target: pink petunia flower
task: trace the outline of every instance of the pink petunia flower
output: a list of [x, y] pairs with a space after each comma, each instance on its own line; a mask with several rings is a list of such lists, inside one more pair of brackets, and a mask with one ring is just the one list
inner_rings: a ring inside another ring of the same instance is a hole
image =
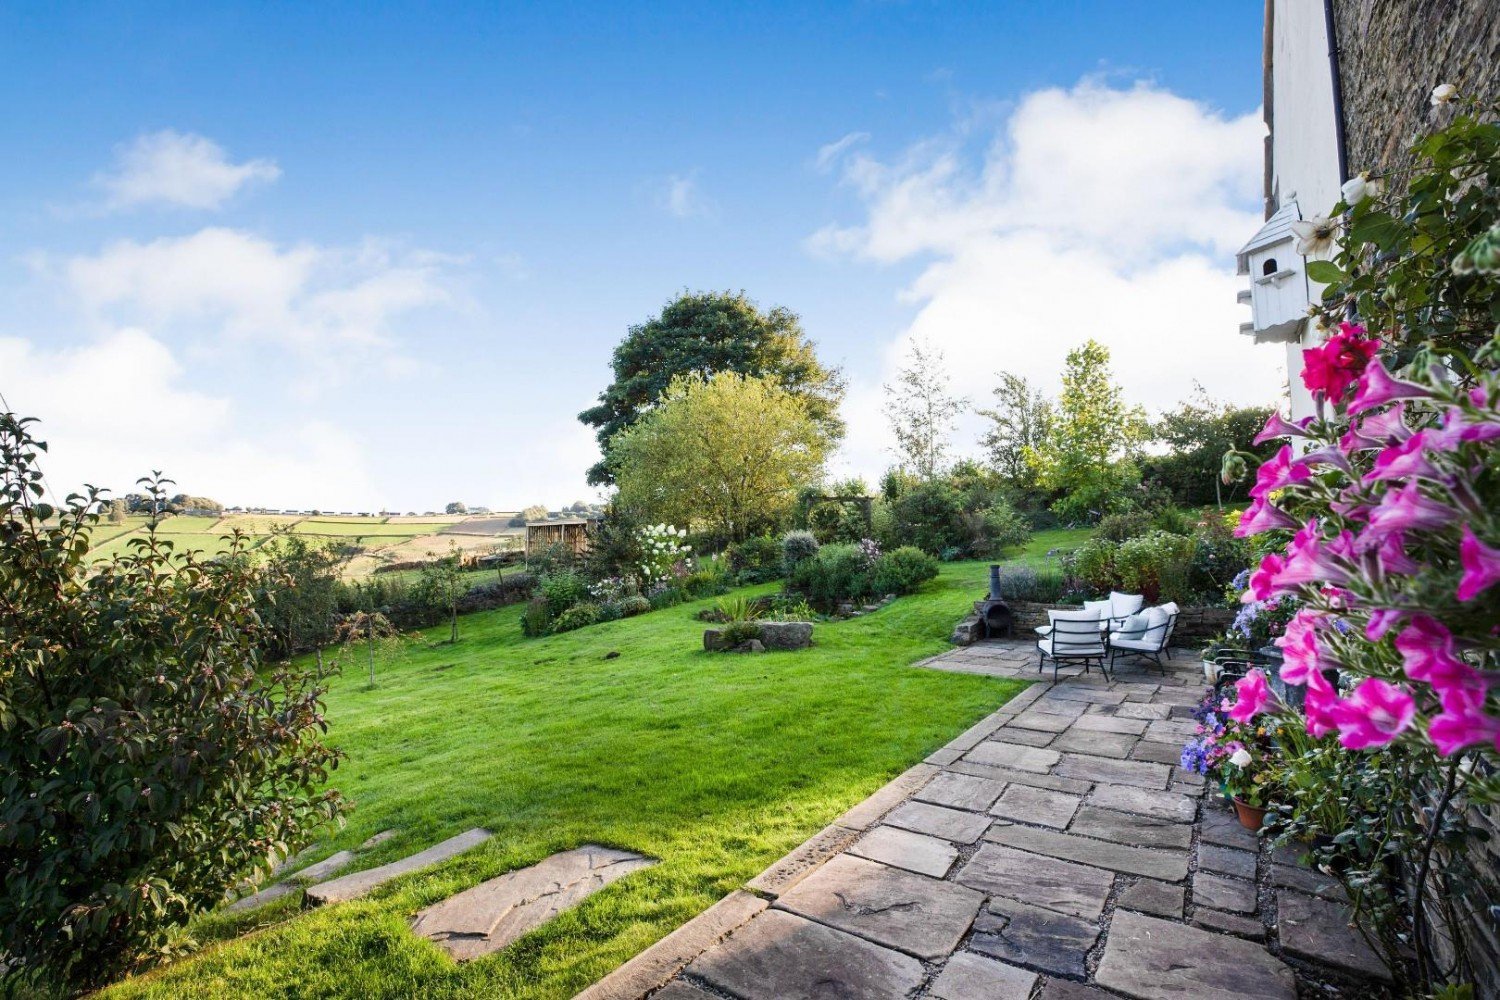
[[1246, 537], [1279, 528], [1289, 529], [1298, 527], [1299, 523], [1287, 513], [1269, 502], [1263, 497], [1257, 497], [1242, 514], [1233, 534], [1237, 537]]
[[1497, 750], [1500, 750], [1500, 720], [1484, 713], [1484, 693], [1466, 689], [1455, 689], [1442, 697], [1444, 711], [1429, 722], [1428, 735], [1442, 755], [1450, 755], [1471, 745], [1493, 741]]
[[1464, 602], [1471, 601], [1482, 592], [1500, 581], [1500, 551], [1487, 545], [1476, 537], [1470, 526], [1465, 524], [1460, 545], [1460, 557], [1464, 572], [1457, 590], [1458, 599]]
[[1320, 738], [1336, 731], [1337, 727], [1333, 711], [1340, 703], [1336, 693], [1321, 673], [1314, 672], [1308, 676], [1303, 707], [1306, 720], [1306, 730], [1312, 736]]
[[1448, 450], [1452, 450], [1459, 443], [1479, 443], [1488, 442], [1500, 438], [1500, 422], [1489, 420], [1472, 421], [1460, 408], [1450, 408], [1445, 412], [1442, 439]]
[[1329, 617], [1323, 613], [1303, 608], [1287, 624], [1284, 634], [1275, 640], [1275, 644], [1282, 649], [1284, 659], [1279, 671], [1281, 679], [1288, 684], [1310, 684], [1310, 675], [1317, 674], [1321, 680], [1322, 671], [1336, 665], [1327, 661], [1317, 638], [1317, 627]]
[[1257, 499], [1266, 497], [1269, 493], [1292, 483], [1304, 481], [1313, 477], [1309, 468], [1294, 463], [1290, 445], [1283, 445], [1276, 455], [1261, 465], [1257, 471], [1256, 483], [1248, 491], [1250, 496]]
[[1340, 742], [1346, 749], [1361, 749], [1386, 745], [1398, 737], [1413, 721], [1416, 711], [1414, 699], [1402, 687], [1370, 676], [1361, 682], [1350, 697], [1331, 707], [1331, 716], [1340, 733]]
[[1418, 615], [1396, 636], [1395, 647], [1404, 659], [1403, 667], [1408, 677], [1431, 685], [1440, 695], [1454, 688], [1483, 691], [1486, 687], [1483, 677], [1472, 667], [1456, 656], [1452, 633], [1444, 624], [1426, 615]]
[[1265, 707], [1270, 697], [1270, 693], [1265, 676], [1260, 670], [1251, 670], [1247, 675], [1236, 683], [1237, 700], [1228, 713], [1229, 718], [1242, 723], [1248, 723]]
[[1297, 423], [1288, 422], [1279, 412], [1273, 412], [1262, 429], [1252, 441], [1255, 446], [1280, 437], [1294, 437], [1303, 435], [1311, 418], [1305, 418]]
[[1372, 471], [1364, 477], [1365, 482], [1406, 479], [1417, 477], [1441, 482], [1442, 475], [1426, 456], [1433, 444], [1428, 431], [1421, 431], [1405, 441], [1385, 448], [1377, 456]]
[[1271, 584], [1271, 594], [1294, 593], [1297, 587], [1304, 584], [1317, 583], [1339, 586], [1350, 582], [1350, 567], [1345, 561], [1355, 559], [1354, 536], [1346, 530], [1335, 538], [1325, 542], [1321, 537], [1316, 521], [1309, 521], [1288, 546], [1284, 563]]
[[1268, 600], [1272, 597], [1275, 580], [1283, 569], [1284, 561], [1278, 554], [1269, 553], [1262, 558], [1258, 567], [1252, 572], [1248, 582], [1249, 590], [1240, 598], [1243, 603]]
[[1389, 630], [1397, 625], [1407, 616], [1408, 612], [1396, 609], [1380, 609], [1371, 613], [1365, 632], [1366, 638], [1373, 642], [1382, 638]]
[[1383, 448], [1410, 438], [1414, 432], [1404, 423], [1405, 404], [1403, 403], [1383, 412], [1365, 417], [1340, 442], [1347, 451]]
[[1398, 400], [1432, 397], [1433, 393], [1428, 389], [1420, 385], [1395, 379], [1385, 369], [1380, 359], [1375, 358], [1368, 365], [1359, 379], [1357, 391], [1347, 410], [1348, 414], [1352, 416], [1370, 409]]
[[1339, 332], [1334, 334], [1320, 347], [1303, 350], [1304, 368], [1302, 374], [1303, 383], [1309, 391], [1333, 402], [1339, 402], [1363, 372], [1378, 350], [1378, 341], [1365, 338], [1365, 330], [1358, 325], [1343, 323]]
[[1451, 507], [1429, 497], [1422, 493], [1414, 481], [1401, 488], [1387, 490], [1379, 504], [1371, 511], [1366, 532], [1372, 535], [1371, 540], [1379, 540], [1390, 533], [1439, 528], [1451, 523], [1457, 516], [1457, 512]]

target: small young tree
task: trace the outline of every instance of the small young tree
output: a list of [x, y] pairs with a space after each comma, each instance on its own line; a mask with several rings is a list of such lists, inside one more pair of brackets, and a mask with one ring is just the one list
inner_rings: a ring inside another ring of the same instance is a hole
[[[0, 416], [0, 868], [0, 953], [6, 956], [5, 986], [87, 989], [164, 951], [192, 915], [219, 903], [230, 888], [304, 845], [347, 807], [337, 791], [320, 791], [341, 755], [324, 745], [323, 676], [289, 667], [261, 670], [264, 629], [254, 610], [258, 585], [245, 534], [234, 533], [227, 557], [202, 562], [150, 529], [102, 568], [89, 559], [89, 535], [102, 514], [99, 490], [70, 496], [60, 510], [39, 501], [44, 490], [29, 422], [6, 412]], [[147, 489], [153, 504], [166, 502], [159, 479]]]
[[1121, 388], [1114, 382], [1110, 370], [1108, 349], [1091, 339], [1067, 354], [1062, 389], [1050, 433], [1040, 445], [1027, 450], [1027, 457], [1043, 487], [1061, 492], [1053, 507], [1062, 516], [1080, 519], [1109, 513], [1125, 503], [1126, 491], [1138, 481], [1140, 474], [1131, 460], [1148, 430], [1143, 410], [1126, 405]]
[[432, 559], [421, 571], [423, 586], [429, 588], [440, 597], [443, 605], [448, 609], [450, 621], [450, 643], [458, 642], [458, 604], [466, 589], [463, 572], [462, 553], [454, 543], [450, 542], [448, 555]]
[[335, 542], [311, 540], [308, 536], [295, 533], [284, 525], [272, 528], [272, 538], [258, 550], [265, 556], [260, 612], [262, 620], [270, 629], [273, 641], [269, 647], [274, 656], [286, 657], [308, 650], [314, 650], [320, 669], [323, 664], [323, 650], [333, 640], [333, 618], [336, 607], [339, 573], [346, 556]]
[[949, 446], [949, 437], [955, 426], [955, 418], [969, 405], [966, 399], [952, 396], [948, 391], [948, 379], [942, 350], [915, 339], [909, 347], [905, 366], [898, 372], [896, 384], [884, 386], [888, 406], [887, 414], [896, 438], [895, 452], [901, 464], [921, 479], [931, 481], [943, 471]]

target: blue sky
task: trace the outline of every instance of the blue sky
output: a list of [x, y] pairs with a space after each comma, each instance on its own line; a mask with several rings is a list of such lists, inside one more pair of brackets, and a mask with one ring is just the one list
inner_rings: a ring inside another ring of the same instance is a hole
[[[0, 8], [0, 282], [0, 387], [14, 408], [43, 418], [51, 479], [126, 487], [137, 473], [165, 467], [184, 488], [241, 504], [430, 510], [453, 498], [503, 508], [589, 498], [590, 433], [573, 419], [605, 384], [611, 346], [683, 288], [735, 288], [799, 312], [825, 359], [849, 372], [852, 435], [839, 469], [875, 473], [886, 460], [879, 391], [910, 337], [929, 338], [948, 353], [956, 389], [982, 403], [994, 370], [1011, 367], [1047, 385], [1062, 349], [1091, 335], [1109, 341], [1128, 392], [1151, 409], [1172, 404], [1198, 379], [1218, 394], [1263, 402], [1277, 391], [1274, 349], [1253, 350], [1235, 335], [1231, 250], [1254, 228], [1259, 178], [1260, 2], [1204, 4], [1105, 3], [595, 4], [494, 4], [12, 5]], [[956, 444], [971, 451], [975, 424], [965, 421]]]

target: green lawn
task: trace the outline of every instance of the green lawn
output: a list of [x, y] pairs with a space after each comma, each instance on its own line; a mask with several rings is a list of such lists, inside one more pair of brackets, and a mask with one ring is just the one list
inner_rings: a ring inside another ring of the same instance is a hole
[[[333, 741], [350, 754], [335, 783], [358, 802], [345, 832], [327, 839], [312, 860], [392, 827], [401, 833], [359, 863], [381, 864], [478, 825], [497, 834], [488, 844], [431, 872], [407, 877], [364, 900], [300, 914], [287, 900], [250, 915], [206, 917], [194, 929], [205, 950], [187, 961], [105, 991], [109, 998], [569, 997], [745, 882], [845, 810], [1014, 695], [1022, 683], [915, 669], [911, 663], [945, 649], [950, 628], [985, 584], [984, 563], [945, 565], [939, 578], [876, 614], [819, 627], [812, 650], [749, 656], [699, 652], [702, 626], [692, 615], [708, 601], [540, 640], [520, 638], [517, 607], [465, 617], [457, 646], [439, 645], [442, 628], [400, 662], [382, 667], [377, 688], [368, 689], [357, 660], [328, 696]], [[617, 882], [498, 955], [459, 967], [405, 925], [414, 911], [483, 880], [586, 842], [632, 849], [661, 859], [660, 865]], [[1057, 541], [1038, 540], [1027, 553], [1037, 557]]]

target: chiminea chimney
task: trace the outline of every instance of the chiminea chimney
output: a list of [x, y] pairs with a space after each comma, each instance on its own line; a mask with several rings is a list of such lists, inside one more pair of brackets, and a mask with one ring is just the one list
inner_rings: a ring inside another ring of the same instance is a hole
[[1003, 600], [1000, 583], [1000, 566], [997, 564], [992, 564], [989, 568], [989, 600], [998, 602]]

